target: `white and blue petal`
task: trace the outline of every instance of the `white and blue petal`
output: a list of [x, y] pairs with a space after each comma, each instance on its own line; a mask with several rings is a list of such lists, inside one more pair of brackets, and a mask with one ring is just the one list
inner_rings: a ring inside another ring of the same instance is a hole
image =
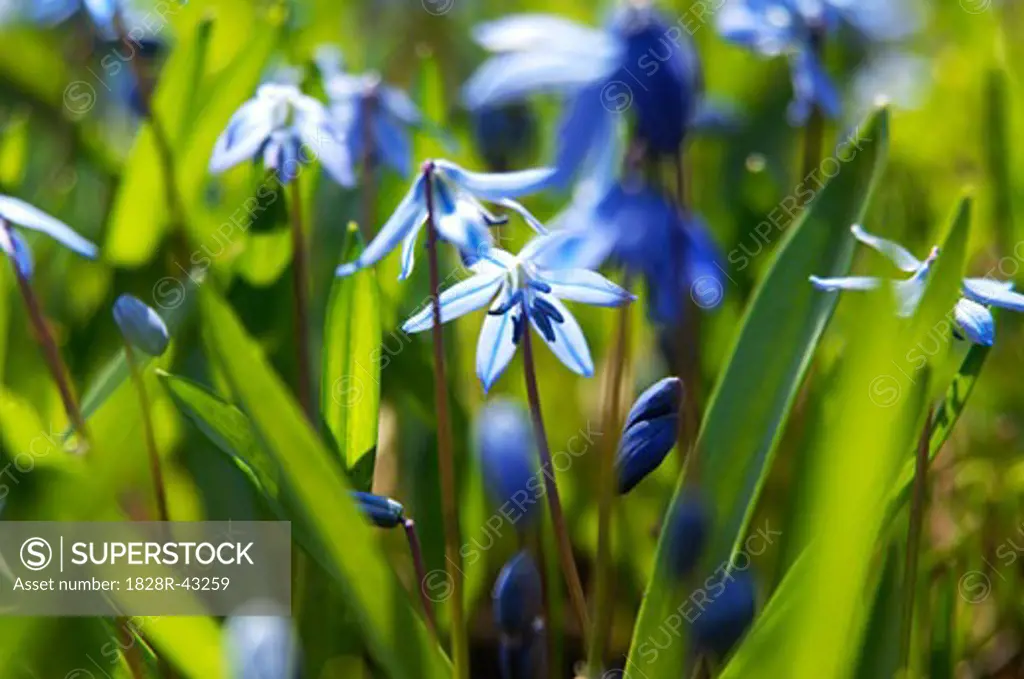
[[599, 154], [617, 150], [617, 137], [615, 133], [616, 118], [601, 100], [603, 85], [594, 85], [583, 89], [577, 93], [562, 115], [559, 125], [558, 145], [556, 155], [555, 166], [557, 173], [556, 183], [563, 186], [570, 181], [580, 167], [596, 166], [596, 171], [603, 171], [606, 160], [599, 157], [595, 158]]
[[34, 269], [34, 264], [31, 252], [24, 240], [16, 231], [0, 226], [0, 251], [7, 255], [12, 261], [20, 276], [26, 280], [31, 280]]
[[218, 174], [244, 161], [255, 157], [274, 129], [271, 103], [264, 99], [255, 99], [247, 102], [233, 115], [227, 127], [217, 140], [208, 167], [211, 173]]
[[599, 56], [618, 55], [622, 49], [621, 44], [607, 33], [587, 27], [556, 15], [544, 14], [519, 14], [484, 23], [475, 27], [472, 33], [474, 40], [491, 52], [502, 52], [536, 50], [554, 50], [574, 53], [589, 58]]
[[[495, 267], [489, 267], [485, 271], [453, 285], [439, 295], [441, 322], [445, 323], [486, 306], [496, 295], [507, 277], [506, 271]], [[430, 303], [403, 323], [402, 330], [407, 333], [421, 332], [433, 328], [433, 305]]]
[[994, 341], [994, 319], [988, 308], [976, 302], [966, 298], [961, 298], [957, 303], [954, 310], [954, 318], [959, 328], [965, 337], [973, 343], [991, 347]]
[[791, 57], [791, 70], [794, 94], [794, 98], [789, 107], [788, 116], [792, 125], [799, 126], [805, 124], [815, 106], [819, 108], [826, 117], [833, 118], [838, 117], [841, 107], [839, 94], [818, 59], [809, 48], [802, 48]]
[[405, 237], [402, 242], [401, 261], [401, 268], [398, 280], [403, 281], [407, 279], [411, 274], [414, 266], [415, 258], [415, 249], [418, 235], [427, 219], [425, 212], [423, 217], [420, 221]]
[[489, 223], [475, 200], [467, 196], [454, 194], [444, 181], [435, 176], [433, 183], [434, 224], [440, 238], [454, 245], [463, 253], [469, 256], [478, 257], [490, 249], [493, 242]]
[[963, 280], [963, 293], [968, 298], [979, 303], [1015, 311], [1024, 311], [1024, 295], [1012, 291], [1012, 282], [1006, 282], [980, 278], [968, 278]]
[[851, 232], [858, 241], [874, 249], [888, 258], [900, 269], [909, 273], [917, 272], [924, 263], [910, 253], [907, 249], [895, 242], [870, 234], [859, 225], [855, 224], [851, 228]]
[[[485, 392], [489, 390], [508, 365], [516, 352], [515, 333], [515, 325], [522, 312], [518, 305], [502, 314], [489, 313], [484, 319], [478, 339], [476, 359], [476, 373], [482, 384]], [[507, 289], [496, 300], [491, 311], [499, 309], [507, 302], [509, 297]]]
[[554, 338], [545, 335], [543, 322], [539, 323], [534, 310], [529, 313], [530, 323], [560, 361], [576, 374], [587, 377], [593, 376], [594, 365], [586, 339], [578, 323], [565, 305], [552, 295], [536, 292], [530, 294], [551, 305], [560, 316], [559, 322], [549, 319]]
[[848, 277], [825, 278], [812, 275], [809, 279], [812, 285], [819, 290], [828, 291], [853, 290], [859, 291], [872, 290], [878, 289], [882, 283], [881, 279], [873, 277], [854, 276]]
[[381, 84], [378, 91], [381, 105], [389, 114], [405, 124], [411, 126], [419, 126], [422, 122], [422, 115], [412, 99], [401, 89]]
[[554, 51], [539, 52], [521, 52], [502, 54], [491, 58], [478, 68], [462, 88], [462, 98], [468, 108], [473, 109], [496, 106], [525, 98], [530, 95], [544, 93], [569, 93], [606, 79], [618, 67], [618, 59], [604, 59], [594, 56]]
[[774, 56], [788, 50], [799, 41], [803, 28], [801, 19], [783, 2], [766, 2], [762, 0], [728, 0], [718, 12], [716, 19], [718, 31], [725, 39], [738, 44], [747, 46], [767, 56]]
[[297, 117], [296, 128], [302, 143], [310, 149], [330, 177], [341, 186], [350, 187], [355, 185], [354, 160], [350, 155], [348, 147], [342, 140], [342, 136], [327, 118], [326, 113], [322, 109]]
[[66, 247], [84, 257], [92, 259], [96, 257], [98, 250], [97, 246], [78, 234], [66, 224], [29, 204], [21, 200], [7, 196], [0, 196], [0, 219], [30, 230], [46, 234]]
[[633, 295], [595, 271], [583, 269], [537, 271], [535, 278], [550, 287], [551, 295], [560, 299], [607, 307], [615, 307], [624, 305], [636, 299]]
[[410, 174], [412, 151], [408, 135], [404, 129], [396, 123], [392, 116], [382, 111], [377, 111], [372, 117], [373, 132], [382, 161], [403, 176]]
[[336, 276], [347, 276], [362, 268], [373, 265], [385, 256], [422, 223], [426, 215], [426, 210], [423, 174], [417, 178], [397, 208], [376, 236], [355, 261], [340, 265], [336, 271]]
[[537, 168], [513, 172], [497, 173], [481, 173], [468, 171], [449, 161], [435, 160], [435, 165], [456, 185], [477, 198], [494, 202], [531, 193], [548, 187], [554, 172], [552, 168]]
[[547, 228], [522, 205], [518, 202], [509, 198], [505, 198], [500, 200], [494, 201], [497, 204], [517, 212], [524, 220], [531, 229], [538, 234], [543, 235], [548, 233]]

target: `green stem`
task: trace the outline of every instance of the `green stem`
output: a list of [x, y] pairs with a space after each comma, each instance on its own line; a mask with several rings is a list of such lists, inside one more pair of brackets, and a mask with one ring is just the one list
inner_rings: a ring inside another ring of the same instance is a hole
[[920, 553], [920, 545], [926, 501], [927, 483], [927, 472], [929, 464], [929, 446], [933, 411], [929, 410], [918, 444], [915, 460], [915, 473], [913, 485], [904, 573], [902, 624], [901, 633], [901, 666], [908, 675], [910, 671], [911, 644], [918, 565]]
[[298, 375], [297, 387], [299, 401], [309, 421], [316, 426], [316, 414], [312, 400], [311, 374], [309, 350], [309, 314], [308, 264], [303, 224], [302, 199], [298, 175], [290, 183], [291, 193], [289, 202], [293, 253], [293, 317], [295, 336], [297, 369]]
[[[597, 678], [603, 670], [603, 658], [610, 637], [614, 614], [614, 604], [612, 596], [612, 559], [611, 552], [612, 530], [612, 509], [616, 499], [614, 468], [618, 436], [604, 436], [598, 476], [599, 489], [598, 540], [594, 597], [596, 613], [591, 631], [591, 643], [588, 648], [587, 664], [589, 677]], [[626, 305], [619, 310], [619, 319], [615, 341], [613, 346], [611, 372], [606, 387], [601, 431], [610, 434], [619, 431], [621, 410], [620, 396], [628, 349], [630, 306]], [[624, 285], [629, 288], [628, 280]]]
[[455, 679], [469, 679], [468, 638], [463, 609], [463, 574], [460, 566], [460, 533], [457, 510], [457, 492], [455, 478], [454, 458], [448, 397], [440, 302], [440, 278], [438, 260], [438, 235], [433, 202], [432, 177], [433, 167], [429, 163], [424, 169], [426, 197], [428, 216], [427, 243], [433, 324], [432, 330], [438, 458], [444, 531], [447, 576], [452, 585], [451, 606], [451, 653], [453, 661]]
[[[533, 357], [530, 331], [529, 327], [523, 327], [521, 342], [523, 346], [525, 380], [544, 484], [558, 549], [558, 556], [569, 594], [570, 601], [579, 623], [585, 647], [589, 649], [588, 639], [590, 626], [583, 589], [573, 556], [571, 544], [554, 475], [554, 470], [541, 410]], [[527, 319], [523, 317], [523, 324], [529, 323]]]
[[155, 440], [150, 404], [141, 368], [137, 362], [130, 342], [126, 338], [124, 342], [129, 371], [138, 393], [152, 482], [153, 482], [159, 520], [165, 522], [170, 521], [166, 493], [166, 488], [163, 477], [161, 462]]

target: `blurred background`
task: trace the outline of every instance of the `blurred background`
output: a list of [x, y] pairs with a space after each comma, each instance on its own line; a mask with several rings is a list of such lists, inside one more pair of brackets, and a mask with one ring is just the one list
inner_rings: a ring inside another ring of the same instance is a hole
[[[138, 2], [126, 16], [132, 44], [119, 41], [109, 12], [82, 1], [0, 3], [0, 193], [17, 196], [56, 215], [102, 247], [99, 261], [84, 261], [43, 238], [29, 238], [36, 257], [36, 285], [80, 394], [95, 396], [122, 344], [109, 311], [118, 293], [131, 292], [177, 323], [165, 369], [215, 387], [223, 382], [206, 358], [190, 315], [190, 273], [214, 279], [281, 375], [294, 375], [289, 267], [292, 253], [283, 201], [267, 198], [257, 211], [244, 210], [257, 169], [211, 178], [206, 170], [212, 144], [231, 114], [266, 78], [285, 75], [314, 97], [325, 98], [314, 62], [323, 45], [336, 47], [351, 72], [373, 71], [407, 91], [435, 127], [414, 134], [414, 161], [441, 155], [473, 169], [509, 170], [544, 165], [552, 160], [559, 102], [542, 97], [480, 117], [460, 105], [460, 87], [486, 56], [469, 36], [475, 23], [515, 12], [550, 12], [598, 26], [612, 7], [583, 0], [363, 0]], [[890, 158], [865, 222], [866, 229], [900, 241], [921, 258], [942, 234], [958, 193], [971, 186], [977, 200], [967, 274], [1024, 282], [1024, 119], [1020, 99], [1024, 44], [1024, 6], [1009, 0], [946, 0], [916, 4], [920, 27], [897, 44], [869, 45], [849, 35], [829, 46], [827, 66], [842, 94], [843, 115], [826, 126], [826, 148], [880, 102], [892, 107]], [[955, 638], [958, 677], [1024, 677], [1024, 541], [1022, 427], [1024, 423], [1024, 318], [1004, 312], [997, 317], [998, 338], [967, 409], [934, 468], [922, 559], [929, 573], [958, 582]], [[763, 59], [718, 37], [713, 21], [693, 22], [691, 2], [658, 2], [668, 20], [687, 20], [703, 64], [707, 99], [729, 115], [688, 142], [692, 200], [725, 257], [726, 285], [714, 310], [692, 309], [684, 330], [698, 342], [699, 378], [687, 387], [703, 405], [728, 354], [742, 314], [780, 239], [754, 230], [799, 185], [800, 131], [786, 123], [792, 85], [784, 59]], [[397, 255], [377, 267], [383, 334], [375, 491], [401, 500], [420, 527], [429, 571], [443, 567], [429, 342], [397, 330], [427, 297], [427, 267], [419, 266], [411, 281], [399, 286]], [[64, 430], [68, 424], [25, 315], [10, 266], [0, 266], [0, 453], [4, 467], [4, 520], [35, 518], [53, 498], [43, 490], [63, 464], [32, 443]], [[474, 677], [496, 677], [497, 637], [490, 610], [490, 589], [499, 568], [519, 547], [514, 531], [494, 529], [474, 451], [473, 424], [486, 398], [473, 371], [478, 322], [448, 325], [461, 526], [481, 557], [465, 565]], [[552, 451], [583, 451], [558, 478], [584, 585], [590, 587], [598, 524], [590, 450], [602, 436], [601, 399], [617, 313], [575, 308], [598, 367], [592, 380], [572, 376], [547, 350], [538, 351], [541, 394]], [[171, 511], [176, 520], [263, 518], [265, 514], [244, 475], [179, 413], [165, 391], [152, 389], [157, 443], [165, 459]], [[309, 192], [315, 343], [319, 343], [335, 266], [342, 260], [350, 221], [381, 224], [404, 194], [410, 178], [383, 171], [368, 209], [358, 191], [342, 189], [311, 168], [302, 190]], [[624, 656], [653, 559], [660, 524], [682, 464], [675, 453], [630, 495], [614, 552], [615, 612], [611, 646]], [[129, 676], [102, 651], [116, 638], [115, 623], [65, 619], [37, 621], [30, 633], [10, 636], [2, 677]], [[336, 592], [321, 592], [316, 614], [298, 621], [308, 677], [353, 677], [373, 674]], [[141, 421], [130, 390], [104, 394], [96, 419], [111, 428], [118, 462], [106, 488], [126, 506], [145, 513], [149, 495]], [[642, 289], [633, 313], [623, 403], [671, 370], [661, 340], [673, 331], [645, 320]], [[789, 481], [807, 437], [790, 424], [752, 526], [782, 525], [793, 495]], [[168, 206], [163, 169], [139, 113], [155, 87], [154, 105], [172, 145], [184, 206]], [[873, 334], [840, 304], [811, 374], [828, 376], [852, 336]], [[412, 592], [417, 580], [401, 535], [381, 532], [391, 563]], [[561, 625], [564, 677], [583, 655], [571, 614]], [[551, 191], [524, 201], [544, 221], [567, 205], [572, 193]], [[517, 360], [489, 395], [526, 400]], [[770, 588], [782, 545], [753, 558], [764, 587]], [[798, 398], [797, 411], [821, 398], [828, 379], [812, 379]], [[502, 227], [501, 244], [513, 252], [526, 238], [526, 228]], [[857, 272], [880, 273], [884, 263], [869, 256], [856, 260]], [[205, 41], [205, 57], [196, 62], [195, 42]]]

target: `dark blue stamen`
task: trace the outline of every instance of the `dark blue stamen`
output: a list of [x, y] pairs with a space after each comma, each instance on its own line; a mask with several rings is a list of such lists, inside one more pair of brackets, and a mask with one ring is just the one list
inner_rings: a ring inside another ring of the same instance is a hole
[[539, 297], [534, 298], [534, 309], [539, 313], [551, 318], [551, 319], [560, 324], [564, 322], [564, 317], [551, 303], [544, 299]]
[[488, 311], [488, 315], [503, 315], [508, 312], [516, 306], [519, 305], [522, 299], [522, 291], [515, 291], [507, 301], [496, 309], [492, 309]]
[[556, 338], [549, 316], [540, 309], [535, 304], [533, 309], [534, 313], [532, 317], [538, 329], [548, 342], [554, 342]]
[[543, 282], [534, 280], [528, 280], [527, 285], [541, 292], [546, 293], [551, 293], [551, 287], [547, 284]]
[[512, 317], [513, 325], [513, 343], [518, 346], [522, 338], [522, 335], [524, 331], [525, 321], [525, 315], [517, 315]]

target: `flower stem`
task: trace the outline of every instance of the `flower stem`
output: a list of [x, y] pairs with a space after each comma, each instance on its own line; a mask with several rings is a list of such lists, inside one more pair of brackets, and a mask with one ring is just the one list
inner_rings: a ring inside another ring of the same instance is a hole
[[315, 424], [316, 416], [313, 409], [309, 350], [308, 287], [308, 266], [303, 224], [303, 219], [299, 179], [296, 175], [291, 183], [290, 217], [293, 251], [293, 318], [295, 334], [297, 368], [298, 374], [297, 388], [299, 400], [309, 421]]
[[434, 214], [432, 183], [432, 166], [424, 169], [428, 218], [427, 243], [433, 324], [432, 331], [434, 362], [435, 403], [437, 419], [437, 440], [442, 510], [444, 529], [447, 578], [452, 584], [451, 606], [451, 653], [453, 661], [455, 679], [468, 679], [468, 639], [463, 610], [463, 574], [460, 566], [460, 534], [457, 511], [457, 493], [455, 479], [454, 458], [448, 397], [440, 302], [440, 278], [438, 260], [438, 234]]
[[155, 440], [150, 404], [141, 368], [137, 361], [130, 342], [126, 338], [124, 342], [129, 372], [137, 390], [141, 410], [151, 476], [154, 487], [158, 516], [159, 520], [165, 522], [170, 521], [166, 495], [166, 487], [164, 482], [161, 463]]
[[[612, 593], [612, 560], [611, 551], [612, 529], [612, 509], [616, 499], [614, 471], [617, 437], [611, 435], [604, 438], [599, 468], [598, 540], [594, 597], [596, 614], [591, 632], [591, 643], [588, 648], [587, 664], [589, 677], [598, 677], [603, 669], [603, 656], [610, 636], [614, 612]], [[606, 387], [601, 431], [607, 433], [618, 432], [621, 426], [621, 389], [628, 351], [630, 304], [620, 308], [615, 341], [612, 356], [611, 371]], [[629, 285], [628, 279], [624, 285], [628, 291]]]
[[411, 519], [406, 519], [402, 525], [406, 535], [416, 573], [417, 586], [426, 622], [430, 632], [437, 640], [437, 627], [436, 620], [431, 599], [427, 595], [424, 589], [427, 575], [421, 544], [415, 526], [415, 522]]
[[[70, 379], [69, 374], [30, 281], [24, 277], [18, 268], [14, 267], [20, 293], [25, 303], [36, 338], [40, 345], [46, 363], [58, 389], [68, 419], [78, 435], [87, 446], [89, 437], [86, 423], [77, 401]], [[10, 236], [10, 227], [4, 222], [0, 221], [0, 228], [7, 230]], [[79, 446], [78, 450], [83, 453], [87, 447]]]
[[522, 337], [525, 380], [538, 451], [548, 504], [558, 548], [558, 556], [566, 583], [570, 600], [579, 623], [585, 647], [589, 648], [588, 640], [590, 625], [582, 586], [573, 556], [572, 549], [557, 487], [554, 477], [554, 469], [542, 416], [534, 364], [529, 327], [523, 327]]
[[913, 482], [907, 545], [904, 568], [903, 603], [901, 635], [901, 666], [909, 674], [915, 596], [921, 537], [926, 500], [927, 483], [932, 415], [933, 410], [929, 409], [919, 440], [915, 462], [915, 473]]

